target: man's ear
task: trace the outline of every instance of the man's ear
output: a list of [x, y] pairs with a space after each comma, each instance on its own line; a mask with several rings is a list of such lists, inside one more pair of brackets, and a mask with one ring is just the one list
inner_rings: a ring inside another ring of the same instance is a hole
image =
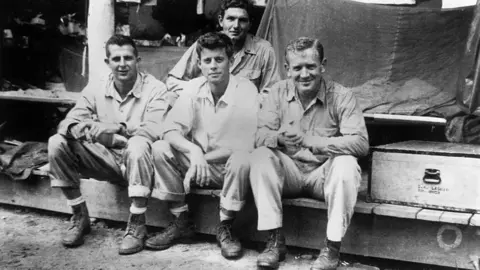
[[325, 58], [323, 59], [321, 65], [322, 63], [322, 72], [325, 72], [325, 67], [327, 63], [327, 58]]
[[137, 57], [137, 63], [139, 63], [143, 60], [142, 59], [141, 57]]
[[286, 61], [284, 64], [284, 67], [287, 73], [287, 77], [289, 77], [290, 79], [291, 75], [289, 65]]
[[218, 22], [221, 28], [222, 27], [223, 29], [223, 16], [222, 15], [218, 15]]
[[107, 58], [105, 58], [104, 61], [108, 66], [109, 63], [109, 59]]

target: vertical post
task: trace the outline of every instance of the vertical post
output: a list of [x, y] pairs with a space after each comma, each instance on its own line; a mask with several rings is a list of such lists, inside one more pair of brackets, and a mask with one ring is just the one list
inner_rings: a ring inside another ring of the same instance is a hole
[[89, 2], [87, 27], [88, 47], [88, 51], [89, 83], [94, 82], [106, 75], [109, 71], [103, 60], [105, 59], [105, 43], [114, 33], [114, 8], [115, 0], [90, 0]]
[[3, 58], [3, 48], [4, 32], [3, 34], [6, 15], [6, 6], [5, 1], [1, 1], [0, 6], [0, 91], [2, 90], [3, 78], [4, 61]]

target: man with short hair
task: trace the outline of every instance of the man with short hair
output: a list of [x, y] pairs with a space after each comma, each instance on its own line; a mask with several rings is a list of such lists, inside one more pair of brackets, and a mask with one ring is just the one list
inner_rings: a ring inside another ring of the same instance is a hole
[[161, 250], [193, 237], [193, 229], [188, 217], [188, 206], [185, 202], [185, 196], [189, 191], [191, 185], [199, 187], [221, 188], [220, 199], [220, 223], [217, 228], [217, 240], [221, 248], [222, 255], [226, 258], [238, 258], [242, 253], [241, 243], [231, 230], [236, 213], [244, 206], [249, 186], [248, 178], [249, 172], [248, 154], [253, 150], [256, 130], [257, 96], [257, 89], [250, 81], [244, 78], [231, 75], [229, 71], [230, 60], [233, 54], [232, 43], [227, 35], [220, 33], [207, 33], [199, 38], [195, 48], [199, 60], [198, 64], [203, 76], [192, 80], [187, 84], [166, 119], [164, 128], [163, 141], [158, 141], [153, 144], [153, 152], [155, 171], [155, 183], [161, 199], [169, 202], [170, 210], [176, 219], [164, 231], [146, 241], [146, 246], [153, 249]]
[[314, 270], [337, 269], [341, 241], [349, 225], [353, 213], [361, 178], [361, 170], [356, 159], [367, 154], [369, 148], [367, 131], [362, 113], [352, 92], [348, 89], [324, 77], [326, 61], [321, 43], [316, 39], [302, 37], [290, 42], [286, 49], [286, 67], [289, 78], [274, 85], [258, 114], [259, 127], [256, 138], [257, 149], [252, 153], [250, 180], [258, 212], [258, 230], [269, 231], [270, 235], [266, 248], [259, 256], [257, 262], [259, 266], [276, 268], [286, 255], [285, 239], [282, 232], [282, 196], [291, 197], [307, 196], [319, 200], [325, 200], [328, 206], [328, 222], [326, 234], [326, 245], [312, 266]]
[[[276, 82], [280, 80], [280, 76], [278, 72], [277, 62], [273, 48], [268, 41], [252, 35], [248, 33], [252, 24], [251, 17], [253, 6], [250, 0], [223, 0], [221, 7], [221, 12], [218, 19], [223, 33], [230, 37], [233, 43], [233, 60], [230, 66], [230, 73], [246, 78], [255, 84], [259, 92], [267, 91]], [[195, 51], [196, 43], [188, 49], [173, 69], [169, 73], [166, 82], [169, 91], [177, 92], [183, 90], [187, 81], [195, 78], [201, 75], [201, 71], [198, 66], [199, 60]]]
[[152, 184], [154, 170], [151, 152], [151, 143], [159, 138], [161, 125], [168, 106], [164, 96], [166, 92], [166, 86], [152, 76], [138, 71], [139, 56], [133, 40], [127, 36], [115, 35], [106, 42], [106, 57], [105, 62], [112, 71], [103, 81], [90, 83], [83, 91], [80, 99], [58, 127], [58, 133], [49, 139], [48, 154], [52, 177], [51, 185], [62, 190], [73, 210], [72, 225], [66, 232], [61, 242], [67, 247], [74, 247], [83, 244], [83, 238], [90, 230], [90, 221], [87, 206], [80, 190], [80, 175], [123, 184], [128, 181], [128, 192], [131, 199], [130, 215], [126, 231], [119, 249], [119, 254], [130, 254], [142, 251], [146, 234], [145, 215], [148, 199], [152, 192]]

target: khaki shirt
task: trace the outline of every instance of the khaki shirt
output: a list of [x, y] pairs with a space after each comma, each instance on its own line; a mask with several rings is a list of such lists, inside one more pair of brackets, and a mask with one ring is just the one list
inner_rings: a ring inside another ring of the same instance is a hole
[[81, 98], [77, 102], [73, 109], [69, 112], [64, 120], [59, 124], [58, 133], [66, 136], [70, 125], [81, 122], [85, 120], [97, 120], [101, 122], [112, 123], [122, 123], [126, 125], [126, 136], [131, 137], [137, 135], [146, 137], [153, 141], [157, 140], [161, 134], [161, 126], [168, 108], [168, 103], [164, 97], [166, 93], [166, 86], [150, 74], [139, 73], [133, 88], [123, 100], [120, 96], [115, 88], [112, 74], [98, 83], [89, 84], [82, 92]]
[[[278, 72], [277, 62], [273, 48], [269, 42], [258, 37], [248, 34], [243, 48], [234, 56], [234, 60], [230, 67], [230, 74], [237, 75], [249, 79], [257, 88], [261, 92], [271, 87], [276, 82], [280, 80], [280, 75]], [[166, 82], [169, 91], [180, 91], [185, 88], [184, 86], [187, 81], [201, 76], [201, 71], [198, 66], [198, 56], [196, 52], [197, 43], [194, 43], [185, 53], [176, 65], [169, 73]]]
[[369, 148], [368, 135], [363, 115], [351, 90], [329, 80], [323, 79], [317, 97], [304, 109], [298, 98], [293, 80], [282, 80], [274, 85], [264, 102], [258, 117], [258, 129], [256, 139], [256, 147], [265, 146], [272, 148], [278, 148], [278, 134], [292, 128], [299, 130], [305, 134], [314, 136], [314, 146], [312, 150], [299, 148], [295, 149], [280, 148], [297, 163], [308, 163], [315, 166], [323, 163], [330, 157], [340, 155], [352, 155], [358, 157], [366, 155]]
[[168, 115], [165, 121], [164, 134], [171, 131], [177, 131], [187, 138], [191, 138], [192, 142], [201, 147], [205, 153], [222, 148], [230, 149], [234, 151], [240, 150], [247, 151], [253, 150], [257, 123], [257, 112], [258, 108], [256, 87], [247, 79], [230, 75], [229, 83], [223, 96], [218, 100], [215, 106], [213, 98], [205, 77], [201, 77], [191, 80], [180, 94], [179, 98]]

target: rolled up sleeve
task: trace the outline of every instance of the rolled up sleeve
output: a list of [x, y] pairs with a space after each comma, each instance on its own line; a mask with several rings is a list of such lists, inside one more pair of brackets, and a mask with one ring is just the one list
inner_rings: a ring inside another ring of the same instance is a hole
[[256, 134], [256, 139], [255, 141], [256, 147], [265, 146], [271, 148], [278, 148], [278, 131], [280, 127], [281, 122], [280, 111], [279, 93], [279, 89], [274, 86], [271, 91], [266, 97], [258, 113], [258, 128]]
[[169, 73], [167, 77], [166, 83], [168, 91], [182, 91], [185, 87], [186, 82], [199, 76], [201, 72], [197, 65], [198, 61], [198, 57], [196, 51], [196, 41], [184, 54], [181, 58]]
[[96, 114], [96, 108], [94, 90], [92, 87], [87, 86], [82, 92], [80, 99], [76, 103], [76, 104], [68, 113], [65, 119], [61, 121], [58, 127], [57, 132], [62, 135], [67, 136], [69, 135], [69, 129], [72, 125], [77, 124], [84, 121], [93, 119], [93, 115]]

